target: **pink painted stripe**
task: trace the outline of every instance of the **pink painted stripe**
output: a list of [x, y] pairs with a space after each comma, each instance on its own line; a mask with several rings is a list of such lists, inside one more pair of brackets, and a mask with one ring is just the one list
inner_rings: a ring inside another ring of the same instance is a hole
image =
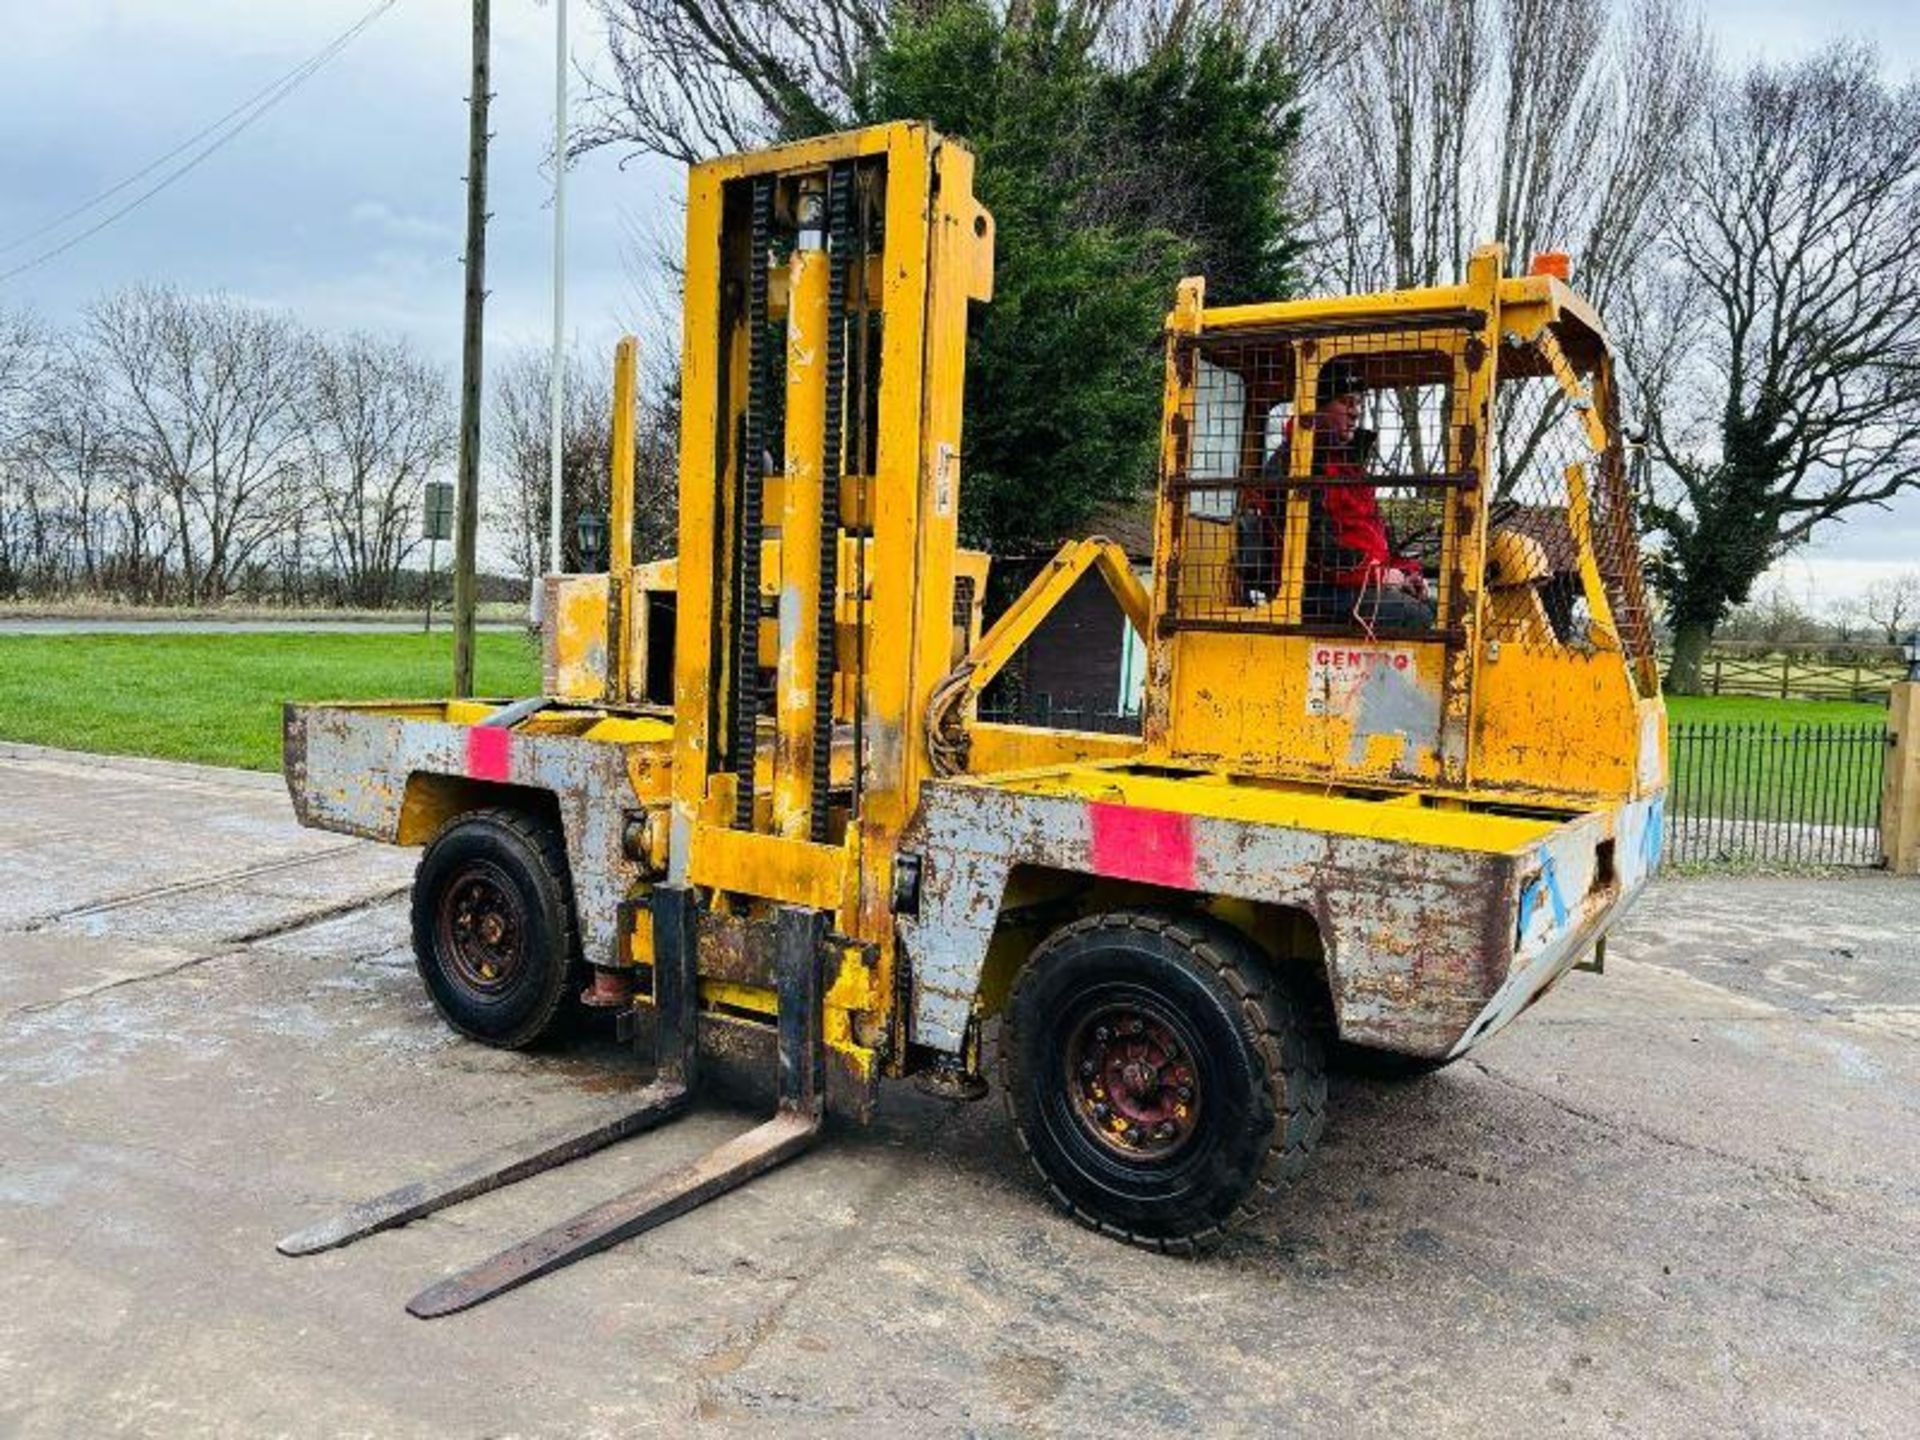
[[1185, 889], [1194, 888], [1194, 850], [1190, 815], [1141, 809], [1119, 804], [1090, 803], [1088, 809], [1091, 843], [1091, 867], [1096, 874]]
[[466, 753], [466, 773], [470, 778], [504, 782], [510, 778], [511, 764], [511, 731], [474, 727], [467, 730]]

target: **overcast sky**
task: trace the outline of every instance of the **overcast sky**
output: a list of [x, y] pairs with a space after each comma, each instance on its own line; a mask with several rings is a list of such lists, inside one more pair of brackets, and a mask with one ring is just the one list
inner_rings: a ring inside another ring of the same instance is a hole
[[[458, 341], [469, 4], [464, 0], [397, 0], [347, 51], [190, 175], [94, 237], [0, 285], [0, 306], [32, 308], [54, 323], [70, 321], [91, 297], [135, 280], [165, 280], [190, 289], [217, 289], [291, 310], [316, 326], [405, 332], [452, 365]], [[35, 257], [74, 228], [14, 243], [150, 162], [311, 55], [365, 14], [375, 0], [173, 0], [164, 6], [123, 0], [0, 0], [0, 251], [0, 273]], [[550, 177], [543, 165], [551, 126], [553, 9], [529, 0], [495, 0], [488, 340], [492, 352], [543, 341], [550, 324]], [[660, 293], [643, 236], [677, 234], [676, 179], [669, 166], [608, 151], [584, 159], [570, 179], [569, 329], [583, 344], [604, 349], [622, 329], [648, 330]], [[1824, 4], [1709, 0], [1707, 19], [1728, 58], [1786, 57], [1842, 34], [1872, 37], [1898, 76], [1920, 71], [1920, 24], [1898, 0], [1829, 0]], [[1920, 497], [1889, 515], [1865, 515], [1781, 569], [1788, 584], [1828, 598], [1920, 561]], [[601, 44], [587, 0], [571, 0], [575, 56], [591, 64]], [[136, 196], [151, 179], [116, 196], [116, 204]]]

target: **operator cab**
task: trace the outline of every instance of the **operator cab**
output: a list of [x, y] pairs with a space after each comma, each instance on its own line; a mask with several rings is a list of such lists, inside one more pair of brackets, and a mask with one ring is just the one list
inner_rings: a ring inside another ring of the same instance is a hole
[[[1634, 793], [1658, 758], [1583, 756], [1581, 740], [1658, 697], [1608, 342], [1594, 314], [1553, 272], [1503, 279], [1500, 247], [1476, 251], [1465, 284], [1342, 299], [1207, 309], [1201, 280], [1186, 281], [1171, 320], [1147, 743], [1153, 763], [1224, 766], [1238, 773], [1357, 785], [1507, 789], [1541, 798], [1593, 799]], [[1642, 720], [1637, 729], [1657, 748], [1658, 723]], [[1235, 677], [1272, 677], [1249, 687]]]

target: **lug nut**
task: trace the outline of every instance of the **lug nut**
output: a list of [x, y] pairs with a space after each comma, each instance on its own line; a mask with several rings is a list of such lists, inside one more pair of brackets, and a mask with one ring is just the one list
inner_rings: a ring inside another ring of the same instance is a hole
[[1095, 1119], [1104, 1122], [1110, 1117], [1111, 1112], [1109, 1106], [1103, 1102], [1096, 1102], [1092, 1108], [1092, 1113]]
[[1176, 1093], [1179, 1100], [1183, 1103], [1191, 1102], [1193, 1095], [1192, 1087], [1187, 1085], [1182, 1085], [1177, 1088]]
[[1079, 1073], [1082, 1078], [1091, 1079], [1097, 1072], [1097, 1068], [1092, 1060], [1084, 1060], [1079, 1067]]
[[1095, 1042], [1103, 1045], [1108, 1042], [1111, 1037], [1110, 1031], [1104, 1025], [1096, 1028], [1094, 1035]]
[[1124, 1137], [1129, 1144], [1136, 1144], [1140, 1141], [1141, 1133], [1137, 1126], [1130, 1124], [1125, 1128]]
[[1144, 1028], [1143, 1022], [1138, 1019], [1134, 1019], [1129, 1022], [1128, 1031], [1130, 1034], [1137, 1035], [1143, 1032]]
[[1155, 1140], [1165, 1141], [1172, 1138], [1175, 1132], [1173, 1124], [1169, 1122], [1163, 1122], [1155, 1128], [1154, 1135]]

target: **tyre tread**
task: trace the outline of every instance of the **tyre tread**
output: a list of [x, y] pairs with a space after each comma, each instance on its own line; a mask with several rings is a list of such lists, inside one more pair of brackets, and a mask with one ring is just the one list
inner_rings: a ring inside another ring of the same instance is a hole
[[[580, 950], [570, 872], [564, 841], [557, 827], [524, 810], [505, 806], [494, 806], [465, 811], [452, 816], [437, 829], [422, 851], [421, 867], [442, 839], [461, 827], [485, 823], [510, 832], [524, 846], [535, 861], [535, 882], [551, 888], [559, 921], [556, 939], [566, 961], [567, 978], [524, 1020], [510, 1040], [494, 1040], [476, 1034], [441, 1011], [444, 1020], [465, 1035], [509, 1049], [520, 1049], [537, 1043], [553, 1030], [567, 999], [574, 993]], [[421, 892], [416, 879], [412, 901], [417, 954]]]
[[[1125, 910], [1094, 913], [1069, 923], [1048, 937], [1018, 972], [1005, 1009], [1010, 1035], [1002, 1041], [1002, 1096], [1021, 1150], [1056, 1207], [1087, 1228], [1134, 1246], [1171, 1255], [1192, 1256], [1216, 1247], [1229, 1233], [1258, 1214], [1264, 1200], [1302, 1173], [1327, 1121], [1325, 1071], [1308, 1003], [1300, 998], [1282, 976], [1253, 956], [1250, 945], [1222, 922], [1205, 917], [1161, 911]], [[1015, 1104], [1014, 1056], [1019, 1048], [1012, 1027], [1023, 989], [1039, 973], [1047, 954], [1075, 939], [1100, 932], [1129, 930], [1152, 934], [1170, 941], [1205, 966], [1236, 999], [1264, 1072], [1260, 1091], [1273, 1137], [1247, 1196], [1227, 1216], [1184, 1235], [1168, 1236], [1139, 1233], [1093, 1215], [1066, 1195], [1043, 1169]]]

